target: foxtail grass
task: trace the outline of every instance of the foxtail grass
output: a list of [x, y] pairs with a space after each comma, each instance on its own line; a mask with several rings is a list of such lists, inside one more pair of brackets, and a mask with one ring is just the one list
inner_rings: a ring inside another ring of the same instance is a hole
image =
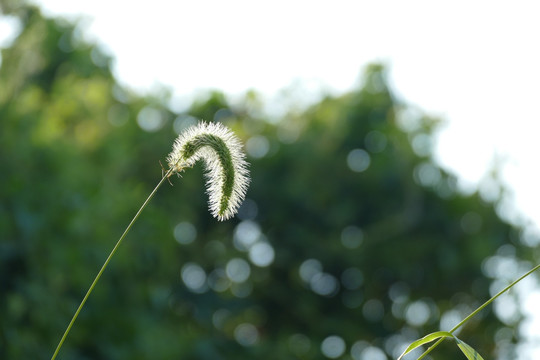
[[211, 123], [202, 122], [187, 129], [179, 135], [174, 143], [172, 151], [167, 158], [169, 169], [163, 173], [161, 179], [139, 209], [114, 246], [86, 293], [63, 334], [50, 360], [56, 359], [76, 320], [102, 275], [123, 241], [141, 214], [163, 183], [175, 174], [179, 174], [186, 169], [194, 165], [197, 161], [202, 160], [205, 165], [206, 188], [209, 198], [209, 208], [212, 215], [221, 221], [226, 220], [235, 215], [245, 196], [249, 183], [249, 171], [241, 143], [235, 135], [226, 127], [219, 123]]

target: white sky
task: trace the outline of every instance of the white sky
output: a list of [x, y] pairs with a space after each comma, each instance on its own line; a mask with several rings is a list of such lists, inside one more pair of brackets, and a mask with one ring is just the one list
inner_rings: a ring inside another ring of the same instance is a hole
[[[102, 44], [115, 59], [114, 71], [121, 82], [147, 94], [161, 85], [172, 89], [179, 108], [205, 89], [216, 88], [236, 97], [251, 88], [261, 92], [275, 108], [281, 108], [288, 98], [277, 95], [294, 83], [307, 102], [321, 92], [342, 93], [358, 85], [363, 67], [371, 61], [382, 61], [389, 66], [392, 86], [401, 99], [447, 121], [437, 136], [436, 158], [443, 167], [459, 175], [463, 184], [477, 184], [491, 167], [496, 156], [504, 161], [503, 179], [514, 195], [501, 215], [514, 219], [520, 214], [540, 225], [540, 172], [536, 168], [540, 145], [536, 135], [540, 116], [538, 102], [540, 78], [539, 15], [540, 5], [537, 1], [464, 1], [402, 0], [353, 1], [277, 0], [271, 1], [237, 0], [222, 1], [214, 0], [183, 1], [173, 0], [133, 1], [121, 0], [36, 0], [48, 15], [82, 18], [86, 36]], [[0, 39], [6, 27], [0, 25]]]
[[463, 183], [476, 184], [491, 166], [496, 155], [506, 161], [503, 178], [513, 192], [516, 212], [509, 206], [504, 213], [511, 217], [518, 213], [540, 225], [540, 172], [536, 168], [540, 145], [537, 134], [540, 112], [538, 104], [540, 78], [539, 15], [540, 4], [535, 1], [454, 1], [412, 0], [352, 1], [276, 0], [272, 1], [232, 0], [227, 1], [209, 0], [185, 1], [35, 0], [44, 7], [47, 14], [85, 17], [86, 33], [105, 47], [115, 58], [115, 72], [120, 81], [143, 92], [150, 92], [160, 84], [171, 88], [179, 102], [186, 103], [204, 89], [215, 88], [237, 96], [249, 89], [259, 90], [271, 100], [281, 90], [296, 82], [310, 97], [320, 91], [343, 92], [357, 85], [364, 65], [371, 61], [382, 61], [389, 65], [392, 86], [401, 99], [445, 120], [446, 124], [438, 134], [436, 157], [442, 166], [458, 174]]
[[[86, 35], [102, 44], [115, 59], [114, 71], [121, 82], [143, 92], [151, 92], [159, 83], [173, 89], [176, 98], [185, 103], [206, 88], [214, 88], [237, 96], [249, 89], [256, 89], [270, 99], [277, 99], [279, 91], [296, 83], [310, 96], [321, 91], [340, 93], [357, 86], [362, 69], [370, 61], [382, 61], [389, 65], [392, 86], [401, 99], [445, 120], [446, 124], [437, 135], [436, 158], [442, 166], [456, 173], [464, 183], [477, 183], [491, 166], [496, 155], [506, 160], [502, 177], [515, 196], [503, 213], [512, 218], [518, 213], [540, 224], [540, 173], [538, 169], [540, 108], [540, 45], [540, 3], [536, 1], [465, 1], [403, 0], [355, 1], [276, 0], [270, 1], [240, 0], [209, 0], [187, 1], [37, 0], [48, 15], [85, 16]], [[6, 27], [0, 25], [0, 39]]]
[[357, 85], [363, 66], [370, 61], [382, 60], [390, 66], [390, 79], [395, 90], [402, 99], [446, 120], [447, 124], [439, 134], [436, 155], [440, 164], [458, 174], [464, 183], [477, 183], [492, 164], [495, 154], [507, 160], [503, 178], [514, 192], [515, 204], [521, 213], [540, 224], [540, 192], [536, 185], [540, 180], [535, 161], [540, 148], [535, 132], [540, 116], [537, 99], [540, 80], [540, 52], [537, 45], [540, 28], [536, 1], [463, 1], [441, 2], [425, 0], [399, 1], [355, 1], [335, 0], [331, 2], [278, 0], [269, 1], [229, 0], [175, 1], [159, 0], [147, 1], [73, 0], [40, 0], [47, 13], [56, 15], [85, 16], [87, 33], [105, 46], [115, 59], [115, 73], [122, 82], [144, 92], [152, 91], [158, 83], [172, 88], [176, 97], [185, 103], [203, 89], [216, 88], [236, 96], [253, 87], [271, 99], [282, 89], [297, 82], [309, 96], [321, 90], [335, 92], [346, 91]]

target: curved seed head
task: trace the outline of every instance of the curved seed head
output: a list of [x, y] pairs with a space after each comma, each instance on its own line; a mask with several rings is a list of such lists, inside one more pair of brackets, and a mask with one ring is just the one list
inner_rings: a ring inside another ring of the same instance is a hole
[[175, 141], [172, 152], [168, 155], [167, 162], [174, 173], [180, 173], [185, 167], [190, 167], [200, 159], [204, 161], [206, 172], [205, 176], [207, 180], [206, 188], [209, 196], [209, 208], [212, 215], [220, 220], [226, 220], [233, 216], [244, 199], [249, 183], [249, 175], [248, 166], [240, 141], [229, 129], [220, 123], [211, 123], [202, 122], [187, 129], [181, 133]]

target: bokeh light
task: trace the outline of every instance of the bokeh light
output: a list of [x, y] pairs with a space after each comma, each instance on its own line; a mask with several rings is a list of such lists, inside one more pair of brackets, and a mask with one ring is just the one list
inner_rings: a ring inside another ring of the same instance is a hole
[[320, 272], [311, 277], [310, 286], [313, 292], [320, 295], [325, 296], [334, 296], [338, 291], [340, 287], [337, 279], [333, 275], [326, 273]]
[[242, 323], [237, 326], [234, 331], [234, 336], [237, 342], [241, 345], [246, 346], [250, 346], [254, 345], [258, 342], [259, 338], [259, 333], [256, 327], [249, 323]]
[[234, 235], [233, 239], [234, 245], [238, 250], [243, 251], [248, 251], [251, 246], [255, 244], [261, 235], [261, 230], [259, 225], [255, 222], [250, 220], [246, 220], [239, 223], [236, 227], [234, 231]]
[[137, 117], [137, 122], [142, 129], [148, 132], [155, 132], [161, 128], [165, 123], [165, 119], [164, 115], [161, 110], [155, 108], [150, 106], [148, 106], [141, 109]]
[[177, 118], [173, 121], [173, 125], [174, 131], [178, 134], [179, 134], [186, 129], [197, 124], [199, 120], [196, 118], [190, 115], [189, 115], [182, 114], [177, 116]]
[[424, 162], [416, 167], [414, 170], [414, 180], [419, 184], [426, 187], [432, 187], [437, 185], [441, 179], [441, 174], [439, 169], [432, 164], [428, 162]]
[[304, 282], [309, 283], [310, 283], [312, 278], [316, 275], [321, 273], [322, 271], [322, 266], [321, 262], [315, 259], [307, 259], [300, 265], [299, 269], [299, 273], [300, 277]]
[[351, 348], [351, 357], [355, 360], [387, 360], [387, 357], [383, 350], [379, 348], [369, 344], [368, 342], [360, 340], [360, 341], [355, 342]]
[[335, 359], [341, 356], [345, 353], [346, 349], [346, 345], [344, 340], [341, 337], [334, 335], [326, 337], [321, 344], [321, 351], [326, 358]]
[[182, 268], [181, 273], [181, 277], [183, 281], [187, 288], [193, 292], [198, 293], [202, 293], [207, 290], [206, 281], [207, 277], [205, 272], [202, 267], [194, 263], [190, 262], [185, 264]]
[[421, 157], [425, 157], [429, 156], [432, 152], [433, 142], [432, 137], [427, 134], [421, 133], [414, 136], [411, 143], [413, 150], [417, 155]]
[[197, 235], [197, 231], [194, 225], [189, 222], [185, 221], [177, 224], [174, 229], [174, 236], [177, 242], [184, 245], [192, 243], [195, 239]]
[[249, 258], [252, 263], [257, 266], [261, 267], [265, 267], [270, 265], [274, 261], [275, 253], [273, 247], [269, 243], [265, 242], [258, 242], [252, 246], [249, 250]]
[[361, 149], [354, 149], [348, 154], [347, 159], [347, 164], [352, 171], [357, 172], [362, 172], [366, 170], [370, 166], [371, 160], [370, 156], [365, 150]]
[[421, 300], [416, 301], [411, 303], [406, 307], [405, 314], [405, 318], [408, 324], [415, 327], [424, 326], [422, 325], [426, 324], [430, 317], [430, 308], [425, 302]]
[[248, 139], [245, 145], [247, 153], [250, 157], [258, 159], [264, 157], [268, 152], [270, 148], [269, 142], [267, 138], [261, 135], [257, 135], [252, 137]]
[[249, 278], [251, 271], [250, 265], [244, 259], [238, 258], [232, 258], [227, 264], [225, 270], [228, 277], [232, 282], [239, 283], [246, 281]]
[[373, 346], [369, 346], [365, 348], [364, 348], [361, 353], [359, 359], [364, 360], [387, 360], [387, 357], [383, 350], [377, 347]]

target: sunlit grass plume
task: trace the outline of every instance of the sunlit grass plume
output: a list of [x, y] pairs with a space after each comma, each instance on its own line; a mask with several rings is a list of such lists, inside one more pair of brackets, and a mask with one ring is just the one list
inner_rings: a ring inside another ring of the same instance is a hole
[[162, 184], [172, 176], [195, 164], [199, 159], [205, 162], [207, 184], [206, 188], [209, 196], [209, 209], [213, 216], [220, 220], [226, 220], [235, 215], [245, 196], [249, 183], [249, 171], [241, 143], [235, 135], [226, 127], [219, 123], [211, 123], [202, 122], [187, 129], [179, 135], [174, 143], [173, 150], [167, 158], [169, 169], [163, 174], [161, 179], [137, 212], [117, 242], [92, 283], [66, 329], [51, 359], [55, 360], [69, 332], [92, 291], [121, 243], [143, 210]]

